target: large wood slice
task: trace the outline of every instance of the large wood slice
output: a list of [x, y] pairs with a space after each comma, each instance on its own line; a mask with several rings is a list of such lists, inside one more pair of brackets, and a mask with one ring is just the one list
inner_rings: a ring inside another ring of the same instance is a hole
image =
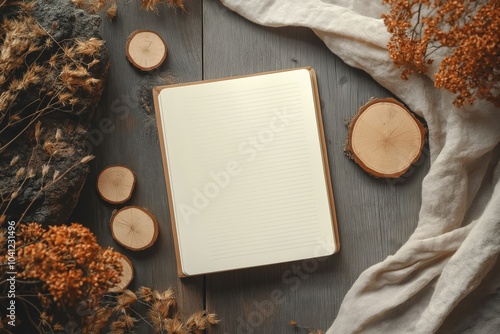
[[375, 177], [388, 178], [397, 178], [404, 174], [419, 158], [423, 149], [426, 130], [422, 123], [399, 102], [391, 98], [372, 100], [362, 107], [349, 125], [347, 148], [350, 157], [364, 170]]
[[128, 249], [136, 251], [143, 250], [153, 245], [158, 236], [158, 224], [156, 219], [153, 214], [144, 208], [136, 206], [127, 206], [115, 212], [111, 218], [110, 225], [113, 238], [121, 245]]

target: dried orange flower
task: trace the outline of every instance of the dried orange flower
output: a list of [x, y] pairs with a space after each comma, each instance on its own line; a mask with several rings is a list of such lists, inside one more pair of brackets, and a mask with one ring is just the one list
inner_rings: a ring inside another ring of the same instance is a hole
[[392, 36], [388, 45], [389, 53], [396, 66], [404, 68], [401, 78], [406, 79], [414, 73], [426, 73], [438, 53], [443, 57], [439, 65], [439, 70], [435, 76], [435, 87], [444, 88], [457, 95], [453, 104], [458, 107], [472, 103], [477, 99], [483, 99], [492, 102], [495, 106], [500, 107], [500, 1], [494, 0], [384, 0], [390, 7], [390, 12], [383, 15], [384, 22]]
[[98, 243], [91, 231], [81, 225], [74, 223], [69, 226], [65, 225], [59, 226], [49, 226], [48, 230], [35, 223], [21, 225], [18, 237], [18, 256], [19, 278], [26, 280], [40, 281], [43, 285], [43, 289], [49, 292], [54, 302], [59, 305], [63, 304], [74, 307], [79, 301], [88, 298], [96, 300], [118, 282], [122, 268], [119, 260], [121, 256], [109, 248], [104, 250]]

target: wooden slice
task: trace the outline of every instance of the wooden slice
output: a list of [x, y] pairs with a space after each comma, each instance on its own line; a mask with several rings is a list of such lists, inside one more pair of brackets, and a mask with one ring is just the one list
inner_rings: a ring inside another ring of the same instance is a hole
[[350, 156], [363, 170], [376, 177], [389, 178], [397, 178], [404, 174], [419, 158], [423, 148], [426, 130], [422, 123], [415, 117], [399, 102], [391, 98], [374, 99], [362, 107], [349, 125], [347, 149]]
[[123, 270], [119, 278], [120, 278], [120, 282], [108, 291], [113, 292], [118, 292], [123, 290], [127, 288], [133, 279], [134, 277], [134, 271], [132, 263], [125, 255], [121, 254], [120, 262], [122, 266]]
[[136, 206], [127, 206], [115, 212], [111, 218], [110, 225], [113, 238], [121, 245], [133, 251], [143, 250], [154, 244], [158, 236], [158, 224], [156, 218], [147, 209]]
[[126, 47], [126, 51], [127, 59], [136, 67], [143, 71], [150, 71], [160, 66], [166, 58], [168, 49], [164, 41], [156, 32], [149, 30], [136, 30], [130, 34], [127, 40]]
[[128, 167], [120, 165], [113, 165], [107, 167], [100, 172], [97, 178], [97, 190], [102, 199], [113, 204], [123, 204], [131, 198], [136, 182], [136, 177], [133, 171]]

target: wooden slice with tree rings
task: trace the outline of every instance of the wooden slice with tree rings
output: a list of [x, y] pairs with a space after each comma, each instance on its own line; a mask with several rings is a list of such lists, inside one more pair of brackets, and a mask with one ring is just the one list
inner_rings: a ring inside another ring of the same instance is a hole
[[123, 290], [127, 288], [133, 279], [134, 277], [134, 271], [132, 263], [125, 255], [121, 254], [120, 253], [121, 259], [120, 257], [120, 262], [122, 266], [123, 269], [121, 274], [119, 278], [120, 278], [120, 282], [108, 291], [113, 292], [118, 292]]
[[128, 167], [120, 165], [113, 165], [107, 167], [100, 172], [97, 178], [97, 190], [101, 198], [106, 201], [113, 204], [123, 204], [131, 198], [136, 182], [136, 177], [133, 171]]
[[135, 30], [129, 36], [126, 45], [126, 55], [128, 60], [136, 67], [143, 71], [150, 71], [160, 66], [166, 58], [168, 50], [164, 40], [156, 32], [149, 30]]
[[153, 214], [144, 208], [136, 206], [127, 206], [115, 212], [111, 217], [110, 226], [113, 238], [121, 245], [128, 249], [136, 251], [143, 250], [153, 245], [158, 236], [158, 224], [156, 219]]
[[372, 100], [362, 107], [349, 125], [347, 147], [348, 155], [364, 170], [375, 177], [388, 178], [397, 178], [404, 174], [419, 158], [423, 148], [426, 130], [422, 123], [399, 102], [391, 98]]

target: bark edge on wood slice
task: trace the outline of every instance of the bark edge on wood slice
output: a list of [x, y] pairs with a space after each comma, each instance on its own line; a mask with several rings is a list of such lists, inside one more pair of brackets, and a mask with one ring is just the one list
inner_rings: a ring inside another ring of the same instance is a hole
[[128, 201], [131, 197], [135, 188], [136, 182], [136, 175], [129, 167], [122, 165], [110, 165], [101, 170], [97, 177], [97, 183], [96, 187], [98, 193], [103, 200], [112, 204], [122, 204]]
[[348, 128], [347, 153], [362, 169], [374, 177], [385, 178], [397, 178], [401, 176], [420, 158], [425, 139], [426, 129], [422, 123], [401, 103], [392, 98], [380, 98], [371, 100], [361, 107], [350, 123]]
[[119, 278], [120, 278], [120, 282], [115, 286], [108, 291], [110, 292], [119, 292], [125, 289], [129, 286], [132, 281], [134, 277], [134, 270], [133, 265], [129, 258], [122, 254], [120, 254], [121, 258], [120, 257], [120, 262], [122, 265], [123, 270], [122, 273]]
[[113, 213], [110, 222], [110, 227], [114, 240], [124, 247], [131, 250], [138, 251], [146, 249], [153, 245], [157, 239], [158, 235], [158, 223], [154, 215], [148, 210], [142, 207], [136, 206], [127, 206]]
[[126, 57], [134, 66], [143, 71], [150, 71], [159, 67], [163, 63], [166, 58], [168, 51], [167, 45], [159, 34], [151, 30], [135, 30], [128, 36], [126, 44]]

